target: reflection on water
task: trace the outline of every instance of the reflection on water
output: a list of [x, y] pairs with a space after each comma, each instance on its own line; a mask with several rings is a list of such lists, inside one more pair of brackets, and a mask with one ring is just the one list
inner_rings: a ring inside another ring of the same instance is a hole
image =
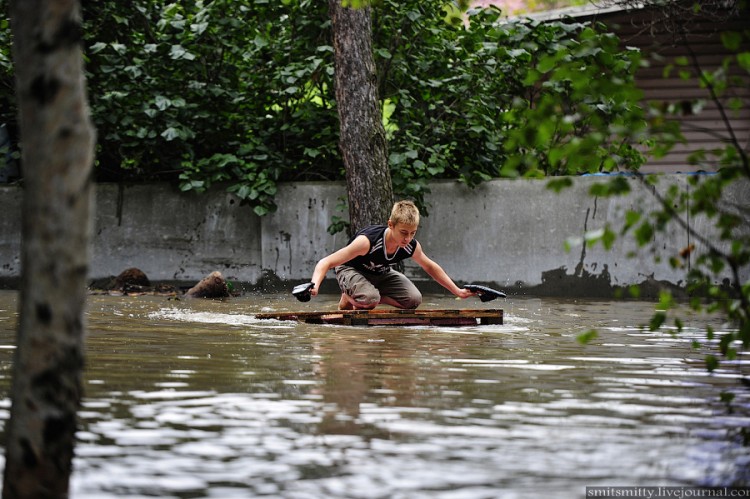
[[[701, 362], [704, 352], [691, 348], [692, 341], [704, 342], [705, 317], [692, 320], [679, 336], [647, 332], [640, 326], [648, 321], [653, 303], [570, 301], [513, 298], [491, 306], [505, 308], [505, 326], [396, 328], [310, 325], [255, 320], [255, 312], [336, 307], [336, 301], [323, 298], [301, 305], [285, 296], [244, 297], [228, 301], [172, 301], [162, 297], [95, 297], [89, 297], [86, 388], [73, 481], [73, 498], [139, 497], [286, 498], [581, 498], [586, 485], [748, 485], [749, 392], [739, 384], [736, 363], [709, 376]], [[0, 292], [0, 380], [3, 422], [8, 418], [10, 373], [16, 321], [15, 293]], [[576, 342], [578, 333], [599, 327], [600, 337], [585, 347]], [[431, 297], [426, 308], [457, 308], [455, 300]], [[737, 394], [730, 413], [718, 399], [722, 390]], [[460, 305], [475, 308], [484, 305], [466, 300]], [[709, 322], [717, 331], [726, 326], [715, 320]]]

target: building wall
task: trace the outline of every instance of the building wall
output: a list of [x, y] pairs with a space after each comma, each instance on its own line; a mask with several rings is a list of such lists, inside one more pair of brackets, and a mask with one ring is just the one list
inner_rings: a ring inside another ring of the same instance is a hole
[[[577, 177], [569, 190], [557, 195], [547, 189], [545, 180], [496, 180], [471, 189], [454, 182], [436, 182], [431, 185], [429, 216], [423, 218], [417, 237], [428, 256], [439, 263], [459, 283], [482, 283], [501, 288], [510, 293], [569, 296], [610, 296], [615, 288], [638, 284], [684, 287], [690, 260], [684, 268], [673, 269], [667, 261], [695, 240], [675, 223], [665, 235], [658, 235], [650, 246], [640, 250], [629, 236], [618, 240], [610, 252], [600, 246], [586, 247], [575, 243], [566, 251], [566, 241], [609, 225], [618, 232], [628, 209], [654, 205], [654, 198], [635, 178], [628, 179], [634, 189], [628, 196], [610, 199], [589, 197], [588, 190], [593, 183], [602, 181], [602, 177]], [[277, 196], [278, 212], [261, 218], [220, 188], [201, 195], [183, 193], [165, 184], [129, 186], [98, 185], [90, 274], [92, 280], [116, 275], [127, 268], [138, 267], [153, 281], [193, 284], [216, 269], [232, 281], [244, 283], [246, 289], [276, 290], [310, 279], [316, 261], [347, 243], [345, 234], [329, 235], [326, 230], [333, 215], [343, 215], [335, 209], [346, 188], [341, 183], [294, 183], [281, 185]], [[0, 187], [0, 208], [4, 215], [0, 220], [0, 284], [16, 287], [20, 274], [21, 190], [17, 187]], [[425, 292], [441, 291], [412, 261], [404, 269]], [[747, 207], [750, 203], [750, 187], [745, 183], [732, 186], [725, 199]], [[680, 189], [689, 189], [686, 175], [667, 175], [659, 182], [659, 191], [676, 182]], [[711, 225], [704, 219], [687, 217], [692, 227], [707, 233]], [[335, 281], [329, 273], [323, 292], [336, 292]], [[744, 281], [750, 279], [749, 270], [744, 268]]]
[[[567, 18], [576, 21], [601, 22], [620, 38], [623, 47], [640, 48], [646, 65], [636, 73], [636, 84], [643, 92], [644, 107], [654, 105], [663, 110], [671, 106], [678, 111], [672, 117], [680, 122], [684, 139], [662, 158], [651, 157], [641, 169], [642, 173], [665, 173], [707, 171], [715, 171], [718, 163], [714, 160], [701, 165], [692, 165], [689, 158], [696, 151], [722, 149], [735, 140], [740, 147], [750, 151], [750, 75], [737, 64], [735, 51], [727, 50], [722, 41], [722, 33], [746, 31], [750, 14], [746, 7], [739, 12], [711, 11], [716, 5], [697, 13], [693, 12], [693, 2], [668, 4], [674, 9], [669, 18], [659, 7], [632, 9], [614, 6], [608, 7], [586, 6], [545, 13], [534, 17], [543, 20], [558, 20]], [[733, 59], [727, 74], [728, 87], [713, 98], [711, 93], [698, 77], [701, 71], [711, 73], [720, 70], [728, 57]], [[745, 36], [740, 51], [750, 51], [750, 41]], [[744, 104], [737, 110], [733, 103], [739, 101]], [[677, 63], [680, 59], [687, 61], [686, 65]], [[682, 29], [686, 30], [684, 35], [677, 33]]]

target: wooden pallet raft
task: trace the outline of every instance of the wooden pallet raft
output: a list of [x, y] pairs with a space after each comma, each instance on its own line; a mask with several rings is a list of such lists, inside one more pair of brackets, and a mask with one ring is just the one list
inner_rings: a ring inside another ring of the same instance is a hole
[[503, 313], [502, 309], [420, 310], [378, 309], [374, 310], [369, 310], [313, 312], [281, 312], [256, 314], [257, 319], [272, 319], [286, 321], [294, 321], [313, 324], [360, 325], [369, 326], [381, 325], [404, 326], [425, 325], [448, 326], [465, 326], [495, 324], [503, 324]]

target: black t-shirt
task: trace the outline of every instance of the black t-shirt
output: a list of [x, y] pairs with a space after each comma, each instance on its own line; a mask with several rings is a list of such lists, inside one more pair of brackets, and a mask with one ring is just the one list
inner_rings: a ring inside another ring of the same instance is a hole
[[412, 239], [407, 247], [403, 248], [399, 246], [396, 252], [389, 257], [386, 253], [385, 242], [385, 237], [386, 225], [372, 225], [359, 230], [349, 242], [350, 244], [357, 236], [364, 235], [370, 240], [370, 249], [368, 253], [357, 257], [345, 263], [344, 265], [350, 266], [360, 271], [376, 274], [383, 274], [389, 272], [392, 265], [412, 256], [417, 246], [417, 239]]

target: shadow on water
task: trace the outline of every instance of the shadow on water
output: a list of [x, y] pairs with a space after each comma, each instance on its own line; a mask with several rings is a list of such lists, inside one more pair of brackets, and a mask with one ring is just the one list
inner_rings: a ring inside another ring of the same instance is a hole
[[[692, 341], [706, 342], [702, 328], [708, 324], [720, 331], [725, 326], [715, 319], [693, 317], [679, 336], [650, 332], [640, 326], [648, 321], [654, 304], [641, 302], [540, 300], [514, 298], [486, 305], [505, 308], [505, 325], [466, 327], [353, 327], [288, 323], [254, 319], [260, 311], [335, 309], [334, 297], [321, 297], [302, 305], [286, 296], [244, 296], [230, 301], [171, 301], [162, 297], [89, 297], [88, 318], [86, 397], [81, 413], [72, 498], [140, 497], [419, 498], [581, 498], [586, 486], [637, 485], [747, 485], [750, 459], [746, 447], [750, 393], [738, 383], [737, 363], [708, 375], [701, 360], [705, 352], [691, 347]], [[1, 410], [6, 421], [16, 314], [15, 293], [0, 292], [0, 382], [5, 392]], [[444, 297], [428, 297], [425, 308], [482, 307], [479, 303], [457, 302]], [[582, 347], [575, 338], [589, 328], [599, 328], [599, 338]], [[732, 413], [718, 400], [722, 390], [736, 393]]]

